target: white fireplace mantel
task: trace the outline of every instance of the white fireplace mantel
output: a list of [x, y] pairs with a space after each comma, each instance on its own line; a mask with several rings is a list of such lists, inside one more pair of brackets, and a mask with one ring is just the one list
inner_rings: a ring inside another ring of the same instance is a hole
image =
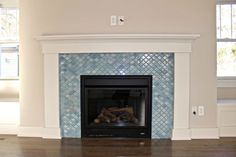
[[58, 54], [61, 53], [129, 53], [133, 52], [160, 53], [170, 52], [175, 53], [175, 75], [174, 98], [174, 124], [172, 138], [174, 140], [191, 140], [189, 124], [189, 105], [190, 73], [190, 54], [192, 51], [192, 42], [201, 36], [197, 34], [81, 34], [77, 35], [43, 35], [36, 38], [42, 44], [42, 52], [44, 55], [44, 93], [45, 125], [43, 129], [42, 137], [47, 138], [61, 138], [60, 130], [59, 97], [59, 75]]

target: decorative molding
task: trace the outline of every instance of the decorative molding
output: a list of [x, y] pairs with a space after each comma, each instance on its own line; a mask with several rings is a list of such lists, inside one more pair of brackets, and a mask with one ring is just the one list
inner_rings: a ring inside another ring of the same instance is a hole
[[200, 36], [196, 34], [82, 34], [78, 35], [52, 35], [54, 36], [46, 35], [40, 36], [36, 38], [41, 43], [42, 47], [42, 52], [46, 54], [49, 53], [108, 53], [124, 53], [137, 52], [135, 53], [142, 52], [167, 52], [182, 53], [186, 52], [190, 53], [192, 50], [192, 42]]
[[71, 41], [78, 40], [82, 41], [91, 40], [104, 40], [108, 41], [113, 40], [123, 40], [121, 41], [128, 40], [138, 40], [136, 41], [145, 40], [179, 40], [190, 40], [188, 41], [194, 40], [200, 37], [200, 35], [198, 34], [78, 34], [74, 35], [44, 35], [36, 37], [37, 40], [42, 41], [56, 41], [54, 40], [61, 41]]
[[172, 136], [172, 140], [191, 140], [191, 134], [190, 129], [186, 128], [181, 128], [183, 129], [173, 129]]
[[0, 98], [0, 102], [17, 102], [18, 103], [19, 102], [19, 98]]
[[232, 126], [234, 127], [220, 127], [219, 131], [220, 137], [236, 137], [236, 126]]
[[42, 137], [46, 139], [61, 139], [61, 133], [60, 128], [54, 127], [50, 127], [52, 128], [43, 128], [43, 136]]
[[219, 131], [220, 137], [236, 137], [236, 100], [234, 99], [229, 100], [225, 99], [227, 100], [218, 100], [217, 104], [218, 114], [218, 121]]
[[221, 79], [217, 79], [217, 87], [224, 87], [222, 88], [226, 87], [227, 88], [232, 87], [236, 87], [236, 78], [232, 79], [228, 79], [220, 78]]
[[18, 136], [21, 137], [39, 137], [49, 139], [61, 139], [60, 130], [60, 128], [53, 127], [49, 128], [37, 127], [19, 127]]
[[191, 139], [219, 139], [219, 129], [217, 128], [191, 128]]
[[19, 129], [18, 136], [21, 137], [44, 137], [42, 136], [43, 134], [43, 128], [41, 127], [19, 127]]

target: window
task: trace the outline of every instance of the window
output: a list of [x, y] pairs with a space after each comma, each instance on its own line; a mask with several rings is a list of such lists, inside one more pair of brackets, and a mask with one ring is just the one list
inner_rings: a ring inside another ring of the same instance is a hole
[[0, 8], [0, 79], [3, 79], [18, 78], [19, 74], [18, 66], [19, 64], [19, 39], [18, 30], [19, 20], [18, 15], [19, 17], [19, 12], [17, 8]]
[[217, 76], [220, 77], [236, 78], [236, 0], [218, 0], [217, 7], [217, 59]]

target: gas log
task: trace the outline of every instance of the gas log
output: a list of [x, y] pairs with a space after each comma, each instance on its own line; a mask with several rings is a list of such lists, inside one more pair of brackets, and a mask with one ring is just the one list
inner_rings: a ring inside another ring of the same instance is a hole
[[132, 107], [127, 107], [121, 108], [115, 107], [112, 107], [108, 108], [104, 108], [102, 109], [100, 114], [94, 119], [94, 123], [98, 123], [96, 124], [103, 123], [129, 123], [129, 122], [137, 124], [138, 123], [138, 119], [135, 117], [134, 112]]

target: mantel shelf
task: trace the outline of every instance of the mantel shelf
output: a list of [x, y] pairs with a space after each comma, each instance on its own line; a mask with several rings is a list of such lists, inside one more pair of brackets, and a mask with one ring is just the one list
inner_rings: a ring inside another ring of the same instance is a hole
[[37, 40], [42, 41], [49, 41], [68, 40], [122, 40], [165, 40], [194, 40], [200, 37], [200, 35], [198, 34], [75, 34], [73, 35], [43, 35], [36, 37]]

